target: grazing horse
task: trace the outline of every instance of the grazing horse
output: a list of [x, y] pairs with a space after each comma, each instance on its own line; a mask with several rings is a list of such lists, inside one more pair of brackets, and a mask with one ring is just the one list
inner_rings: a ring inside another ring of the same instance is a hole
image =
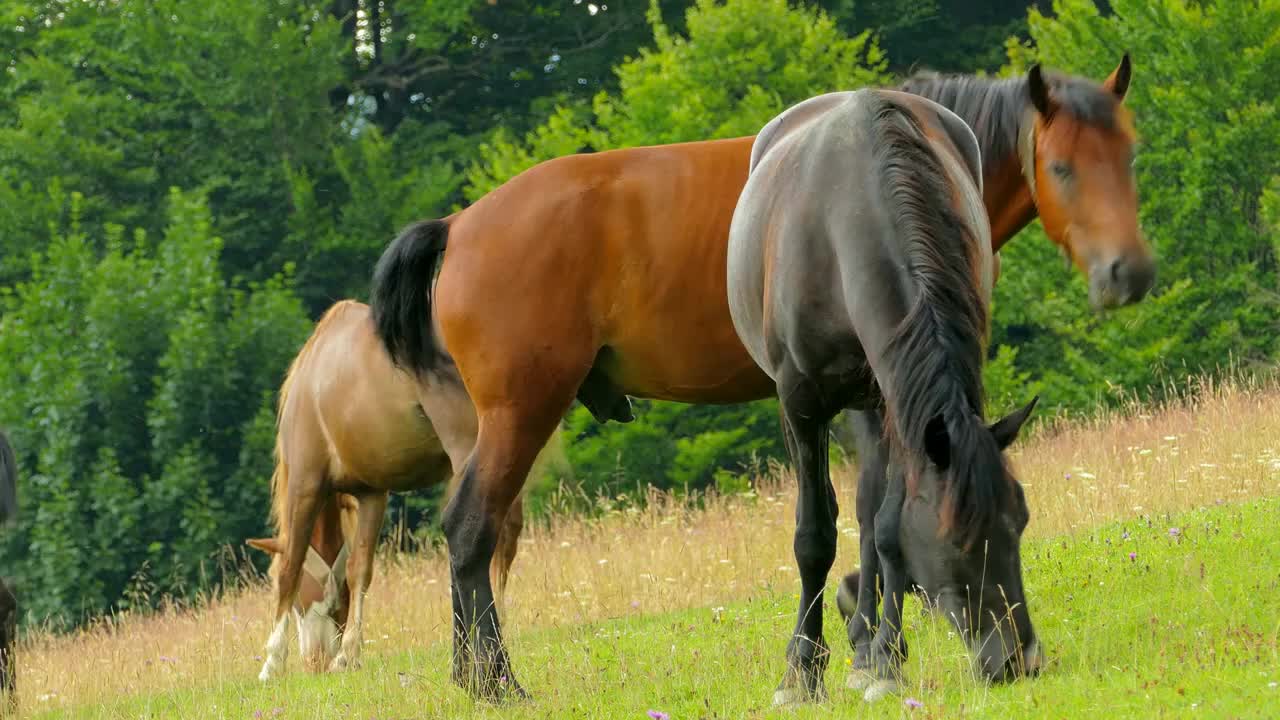
[[1018, 540], [1028, 516], [1026, 504], [1001, 455], [1029, 414], [1032, 405], [990, 427], [984, 424], [982, 375], [993, 268], [989, 225], [981, 200], [981, 158], [974, 133], [959, 117], [932, 101], [895, 91], [867, 89], [819, 96], [785, 111], [763, 129], [753, 147], [750, 174], [733, 217], [728, 244], [727, 291], [733, 324], [752, 358], [774, 380], [799, 486], [794, 549], [802, 585], [796, 628], [787, 647], [788, 666], [774, 704], [825, 698], [823, 676], [829, 655], [822, 633], [823, 589], [836, 553], [838, 507], [827, 467], [829, 423], [843, 408], [887, 406], [890, 434], [909, 469], [903, 482], [857, 489], [883, 499], [871, 523], [860, 525], [861, 537], [874, 537], [883, 579], [885, 618], [868, 650], [869, 700], [894, 687], [905, 652], [900, 616], [908, 569], [928, 594], [940, 600], [977, 657], [985, 676], [1000, 679], [1040, 662], [1038, 644], [1023, 595]]
[[[16, 639], [18, 607], [16, 597], [7, 585], [0, 579], [0, 715], [6, 714], [6, 710], [16, 710], [16, 670], [14, 654]], [[17, 517], [17, 468], [15, 454], [4, 432], [0, 430], [0, 527]]]
[[[734, 330], [727, 302], [725, 268], [729, 223], [746, 178], [754, 138], [744, 137], [560, 157], [532, 167], [452, 216], [411, 224], [388, 246], [375, 268], [371, 304], [378, 333], [397, 365], [423, 378], [459, 376], [478, 413], [478, 436], [443, 518], [453, 573], [454, 681], [485, 698], [524, 697], [504, 647], [487, 570], [503, 523], [540, 448], [576, 397], [599, 421], [632, 419], [629, 396], [695, 403], [739, 403], [773, 396], [776, 384], [753, 361]], [[993, 250], [1033, 217], [1038, 203], [1051, 236], [1082, 262], [1117, 269], [1108, 281], [1099, 280], [1099, 298], [1137, 299], [1151, 284], [1153, 260], [1137, 229], [1135, 192], [1130, 167], [1133, 140], [1117, 100], [1130, 76], [1126, 57], [1105, 87], [1076, 78], [1042, 77], [1038, 66], [1004, 92], [982, 92], [977, 79], [939, 99], [971, 125], [977, 124], [984, 165], [984, 202], [998, 232], [991, 237]], [[1035, 129], [1013, 137], [1013, 164], [998, 150], [1028, 122]]]
[[[469, 454], [475, 431], [474, 410], [458, 384], [420, 384], [393, 365], [375, 334], [367, 305], [345, 299], [330, 307], [292, 363], [280, 391], [271, 513], [277, 537], [248, 540], [249, 545], [273, 554], [275, 617], [259, 679], [266, 681], [283, 670], [287, 658], [290, 621], [297, 617], [301, 655], [310, 670], [342, 670], [355, 665], [361, 648], [365, 597], [372, 579], [374, 555], [390, 491], [409, 491], [449, 482], [458, 463]], [[522, 501], [516, 497], [504, 521], [502, 547], [494, 568], [497, 586], [504, 587], [523, 522]]]
[[[1127, 53], [1101, 87], [1076, 77], [1042, 73], [1034, 66], [1024, 78], [989, 80], [960, 75], [917, 74], [908, 79], [900, 89], [938, 102], [957, 113], [973, 129], [980, 147], [983, 176], [982, 192], [992, 231], [992, 247], [996, 251], [1039, 214], [1046, 234], [1089, 280], [1089, 303], [1100, 310], [1141, 301], [1154, 282], [1155, 265], [1137, 222], [1137, 190], [1132, 168], [1134, 132], [1131, 116], [1122, 105], [1133, 70]], [[859, 488], [884, 486], [890, 450], [879, 408], [846, 411], [860, 469]], [[849, 640], [861, 660], [875, 627], [875, 591], [860, 592], [858, 571], [844, 577], [837, 592], [837, 604], [848, 625]], [[860, 536], [861, 576], [876, 577], [878, 556], [872, 536]], [[878, 505], [864, 504], [861, 492], [856, 509], [860, 524], [870, 523]], [[856, 666], [849, 680], [860, 683], [861, 672]]]

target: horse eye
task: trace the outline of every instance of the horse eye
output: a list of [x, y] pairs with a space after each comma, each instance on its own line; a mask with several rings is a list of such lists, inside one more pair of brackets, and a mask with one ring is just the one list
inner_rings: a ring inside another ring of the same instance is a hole
[[1060, 180], [1065, 181], [1070, 179], [1073, 173], [1072, 168], [1067, 163], [1060, 161], [1054, 161], [1050, 164], [1050, 168], [1053, 174]]

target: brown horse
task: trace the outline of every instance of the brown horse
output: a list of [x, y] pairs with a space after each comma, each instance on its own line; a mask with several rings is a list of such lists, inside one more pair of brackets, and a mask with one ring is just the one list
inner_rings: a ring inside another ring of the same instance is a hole
[[[16, 597], [8, 586], [0, 579], [0, 717], [11, 711], [16, 712], [16, 665], [14, 655], [16, 640], [18, 606]], [[15, 454], [4, 431], [0, 431], [0, 528], [14, 519], [17, 513], [17, 467]]]
[[[733, 329], [726, 294], [726, 247], [730, 220], [746, 179], [753, 137], [565, 156], [532, 167], [453, 216], [414, 224], [389, 246], [376, 266], [371, 300], [377, 331], [397, 364], [426, 379], [458, 370], [478, 414], [478, 438], [443, 518], [453, 571], [454, 681], [485, 697], [524, 695], [509, 666], [487, 571], [503, 524], [534, 458], [576, 396], [600, 421], [632, 419], [628, 395], [693, 403], [738, 403], [772, 396], [775, 384], [752, 360]], [[995, 250], [1040, 210], [1050, 235], [1090, 274], [1095, 298], [1104, 303], [1137, 300], [1151, 286], [1154, 263], [1138, 228], [1131, 161], [1133, 138], [1127, 112], [1119, 105], [1130, 76], [1127, 56], [1104, 84], [1030, 71], [1025, 78], [1003, 81], [935, 77], [928, 93], [975, 129], [983, 159], [984, 198]]]
[[[367, 306], [347, 299], [329, 308], [293, 362], [280, 391], [271, 516], [276, 529], [276, 538], [248, 540], [250, 545], [273, 554], [275, 621], [260, 678], [266, 680], [282, 671], [287, 658], [287, 639], [291, 618], [298, 620], [300, 650], [307, 668], [341, 670], [356, 665], [361, 647], [365, 597], [372, 579], [374, 555], [390, 491], [410, 491], [448, 482], [475, 442], [475, 418], [472, 406], [456, 382], [445, 384], [418, 383], [393, 365], [375, 334]], [[521, 499], [516, 497], [504, 521], [500, 548], [493, 570], [500, 594], [514, 557], [523, 521]]]

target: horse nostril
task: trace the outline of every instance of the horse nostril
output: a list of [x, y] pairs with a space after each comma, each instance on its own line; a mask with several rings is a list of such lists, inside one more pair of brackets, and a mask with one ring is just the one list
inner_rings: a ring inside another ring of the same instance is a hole
[[1110, 264], [1110, 279], [1117, 285], [1121, 285], [1123, 282], [1123, 276], [1125, 272], [1125, 268], [1126, 264], [1122, 258], [1117, 258]]

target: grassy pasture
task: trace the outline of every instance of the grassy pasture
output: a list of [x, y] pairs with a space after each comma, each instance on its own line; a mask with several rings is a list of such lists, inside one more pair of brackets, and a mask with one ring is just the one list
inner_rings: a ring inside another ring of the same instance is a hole
[[[829, 705], [779, 713], [768, 708], [794, 617], [798, 580], [790, 557], [794, 483], [784, 472], [762, 479], [748, 496], [714, 498], [698, 509], [658, 496], [645, 509], [615, 508], [599, 518], [558, 520], [530, 532], [514, 568], [505, 618], [515, 670], [535, 700], [505, 709], [476, 705], [449, 684], [447, 569], [440, 555], [388, 556], [380, 563], [369, 602], [363, 668], [347, 675], [312, 676], [301, 671], [295, 650], [287, 677], [265, 686], [255, 680], [270, 609], [261, 583], [190, 610], [178, 608], [144, 617], [127, 616], [72, 636], [33, 635], [20, 647], [22, 708], [32, 717], [123, 718], [266, 718], [647, 717], [650, 711], [676, 717], [1276, 717], [1280, 715], [1280, 395], [1275, 387], [1200, 387], [1188, 401], [1158, 410], [1139, 407], [1086, 424], [1057, 424], [1020, 443], [1012, 457], [1034, 512], [1023, 553], [1029, 605], [1051, 662], [1042, 678], [1001, 688], [974, 681], [963, 649], [942, 621], [925, 616], [912, 599], [906, 613], [911, 651], [904, 692], [869, 707], [843, 684], [849, 649], [830, 601], [826, 636], [833, 650], [827, 680]], [[854, 468], [836, 470], [843, 508], [838, 571], [856, 562], [856, 525], [851, 512]]]

